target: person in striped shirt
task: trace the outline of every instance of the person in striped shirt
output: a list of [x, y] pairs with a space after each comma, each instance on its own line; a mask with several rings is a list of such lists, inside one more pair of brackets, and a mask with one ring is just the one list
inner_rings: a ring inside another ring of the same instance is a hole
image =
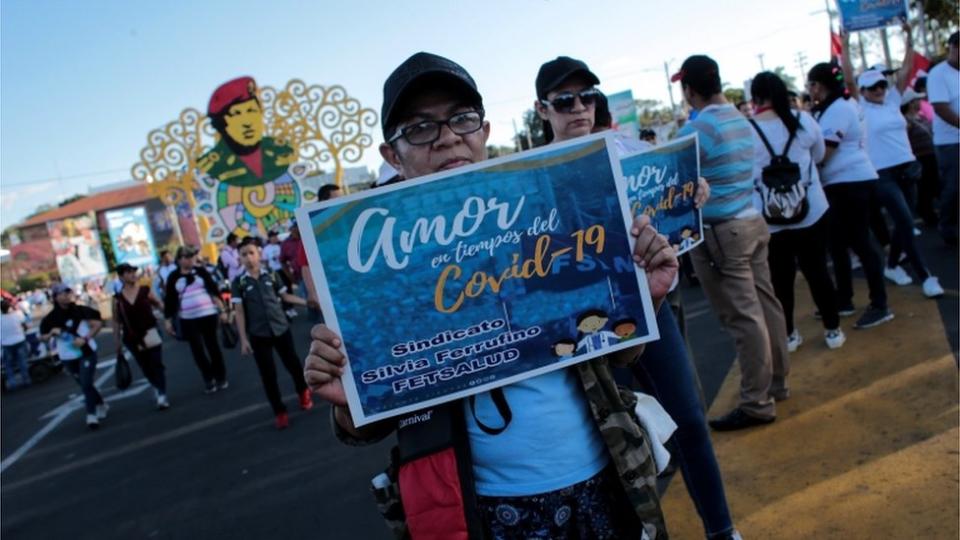
[[772, 422], [776, 418], [775, 401], [789, 397], [786, 378], [789, 370], [786, 325], [782, 308], [774, 293], [767, 261], [770, 235], [765, 221], [753, 205], [753, 131], [744, 116], [724, 98], [718, 64], [705, 55], [695, 55], [686, 59], [671, 81], [681, 83], [684, 98], [698, 114], [678, 132], [678, 137], [698, 133], [701, 173], [709, 183], [711, 195], [702, 210], [705, 242], [690, 252], [695, 270], [707, 297], [723, 324], [735, 339], [741, 374], [740, 404], [728, 414], [709, 422], [714, 430], [734, 430]]
[[190, 246], [181, 246], [177, 251], [176, 258], [177, 268], [168, 275], [164, 300], [165, 330], [169, 335], [176, 335], [173, 325], [173, 319], [178, 317], [184, 339], [188, 341], [193, 356], [205, 384], [205, 393], [211, 394], [219, 390], [224, 390], [229, 386], [222, 352], [217, 341], [217, 322], [227, 324], [227, 317], [218, 287], [211, 275], [200, 265], [196, 264], [197, 250]]

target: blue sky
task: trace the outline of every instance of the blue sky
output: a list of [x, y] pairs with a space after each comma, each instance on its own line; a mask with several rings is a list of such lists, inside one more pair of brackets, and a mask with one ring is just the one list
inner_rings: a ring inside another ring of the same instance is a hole
[[[635, 96], [668, 101], [662, 62], [671, 60], [674, 71], [688, 54], [707, 53], [719, 61], [723, 78], [735, 87], [760, 70], [760, 52], [768, 69], [780, 64], [799, 77], [795, 56], [799, 50], [807, 55], [807, 67], [828, 57], [828, 33], [823, 0], [717, 2], [713, 0], [682, 0], [674, 2], [531, 0], [473, 2], [409, 0], [404, 2], [333, 1], [126, 1], [4, 0], [0, 8], [0, 226], [14, 224], [43, 203], [54, 203], [89, 187], [126, 180], [149, 131], [174, 119], [186, 106], [204, 110], [211, 91], [223, 81], [249, 73], [262, 85], [279, 86], [294, 78], [321, 85], [341, 84], [365, 105], [379, 112], [383, 80], [393, 68], [414, 52], [424, 50], [447, 56], [465, 66], [478, 82], [492, 125], [491, 143], [512, 145], [513, 125], [533, 103], [535, 74], [541, 63], [562, 54], [584, 59], [598, 75], [606, 92], [632, 89]], [[375, 169], [382, 163], [374, 145], [359, 163]]]

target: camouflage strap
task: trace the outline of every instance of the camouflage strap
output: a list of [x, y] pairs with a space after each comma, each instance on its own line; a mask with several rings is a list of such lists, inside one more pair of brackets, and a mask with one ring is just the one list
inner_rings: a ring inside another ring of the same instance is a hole
[[591, 361], [578, 364], [577, 369], [592, 412], [619, 476], [619, 480], [638, 517], [642, 521], [647, 536], [652, 540], [663, 540], [668, 538], [656, 484], [656, 466], [652, 453], [648, 435], [636, 419], [633, 410], [637, 401], [632, 392], [618, 388], [611, 374], [607, 358], [601, 357]]

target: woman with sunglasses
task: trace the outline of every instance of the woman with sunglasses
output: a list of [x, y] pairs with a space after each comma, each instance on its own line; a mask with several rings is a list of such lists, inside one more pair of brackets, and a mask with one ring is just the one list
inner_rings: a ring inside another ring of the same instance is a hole
[[853, 97], [859, 100], [866, 129], [867, 153], [879, 177], [876, 184], [877, 201], [895, 223], [884, 275], [899, 286], [911, 285], [912, 279], [899, 264], [901, 255], [905, 253], [928, 298], [943, 296], [944, 291], [936, 277], [931, 275], [915, 245], [913, 217], [908, 200], [912, 201], [914, 191], [921, 172], [920, 166], [910, 147], [906, 120], [900, 112], [902, 93], [907, 87], [907, 78], [912, 69], [913, 53], [910, 25], [904, 23], [905, 55], [895, 86], [891, 86], [883, 70], [871, 69], [861, 74], [854, 85], [852, 74], [852, 64], [849, 57], [849, 34], [844, 34], [845, 44], [842, 62], [847, 87]]
[[865, 150], [865, 139], [859, 106], [845, 93], [843, 72], [839, 66], [831, 63], [820, 63], [811, 68], [807, 76], [807, 90], [816, 104], [811, 111], [818, 122], [825, 142], [824, 158], [820, 163], [820, 176], [829, 205], [827, 216], [830, 233], [830, 249], [836, 281], [839, 315], [848, 316], [854, 314], [852, 272], [848, 249], [852, 249], [860, 258], [869, 288], [870, 305], [853, 326], [859, 329], [874, 327], [893, 319], [895, 315], [888, 309], [880, 250], [872, 240], [869, 231], [870, 208], [875, 199], [877, 174]]
[[[727, 505], [722, 479], [706, 426], [706, 420], [683, 339], [669, 306], [664, 306], [658, 311], [657, 320], [662, 339], [648, 344], [643, 353], [632, 368], [633, 375], [640, 381], [644, 389], [655, 397], [678, 425], [674, 439], [677, 445], [676, 457], [689, 493], [702, 519], [708, 539], [740, 539], [739, 533], [734, 529]], [[562, 56], [542, 65], [536, 79], [537, 100], [534, 104], [536, 112], [553, 133], [555, 142], [561, 142], [592, 133], [597, 123], [597, 104], [601, 94], [595, 87], [600, 81], [582, 61]], [[701, 181], [699, 189], [703, 195], [709, 191]]]
[[[763, 169], [771, 163], [771, 150], [779, 155], [785, 151], [789, 160], [799, 166], [801, 181], [806, 187], [807, 214], [800, 222], [789, 224], [767, 223], [771, 233], [768, 256], [771, 278], [776, 295], [783, 308], [788, 334], [788, 349], [793, 353], [802, 342], [802, 338], [793, 323], [795, 279], [798, 265], [806, 280], [815, 303], [822, 317], [826, 345], [832, 350], [842, 346], [846, 338], [840, 327], [835, 288], [827, 270], [826, 215], [828, 206], [815, 163], [823, 158], [825, 145], [819, 127], [808, 113], [793, 111], [786, 86], [780, 77], [771, 72], [761, 72], [754, 77], [750, 90], [755, 109], [750, 121], [759, 136], [754, 141], [754, 178], [759, 184]], [[754, 191], [754, 203], [761, 210], [759, 190]]]

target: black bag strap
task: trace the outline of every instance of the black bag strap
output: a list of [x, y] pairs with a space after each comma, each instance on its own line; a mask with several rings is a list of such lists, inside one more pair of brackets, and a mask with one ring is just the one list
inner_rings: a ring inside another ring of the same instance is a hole
[[[127, 315], [126, 306], [122, 305], [126, 303], [126, 302], [121, 289], [121, 291], [116, 293], [114, 299], [117, 312], [119, 313], [122, 319], [123, 327], [123, 332], [131, 338], [136, 338], [133, 326], [131, 324]], [[138, 289], [138, 299], [140, 292]], [[139, 339], [142, 343], [143, 338]], [[145, 344], [141, 344], [145, 347]]]
[[480, 429], [490, 435], [497, 435], [503, 432], [509, 425], [512, 419], [512, 412], [506, 400], [502, 388], [497, 388], [490, 392], [491, 398], [498, 412], [502, 417], [504, 422], [502, 427], [496, 428], [492, 428], [482, 423], [477, 417], [475, 408], [476, 396], [470, 396], [469, 403], [473, 417]]
[[[790, 133], [789, 137], [782, 154], [778, 155], [776, 153], [773, 149], [768, 139], [753, 118], [749, 118], [748, 120], [760, 137], [771, 158], [780, 157], [786, 157], [799, 128]], [[797, 119], [799, 125], [800, 116], [798, 112]]]

